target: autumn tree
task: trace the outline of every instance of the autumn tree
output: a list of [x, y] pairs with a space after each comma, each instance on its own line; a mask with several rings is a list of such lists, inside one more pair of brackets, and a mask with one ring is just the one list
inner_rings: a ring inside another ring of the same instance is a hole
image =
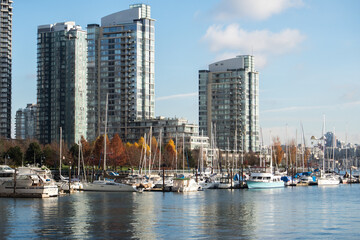
[[132, 144], [128, 142], [127, 143], [125, 146], [125, 152], [127, 159], [129, 165], [133, 167], [138, 167], [140, 162], [141, 154], [141, 149], [136, 141], [134, 144]]
[[280, 140], [279, 137], [274, 137], [273, 140], [273, 158], [275, 161], [278, 167], [280, 165], [284, 156], [284, 152], [281, 146]]
[[[96, 140], [94, 144], [93, 155], [94, 153], [94, 165], [98, 164], [100, 161], [101, 158], [103, 162], [104, 144], [104, 135], [100, 135]], [[108, 135], [106, 135], [106, 146], [108, 150], [109, 148], [109, 142]], [[103, 166], [103, 164], [100, 165]]]
[[308, 167], [308, 161], [310, 157], [311, 152], [309, 148], [305, 148], [304, 157], [304, 166]]
[[152, 157], [151, 162], [152, 160], [152, 165], [155, 166], [155, 165], [157, 166], [159, 162], [159, 156], [160, 152], [159, 150], [161, 146], [159, 146], [157, 141], [155, 137], [153, 136], [151, 140], [151, 151]]
[[175, 145], [173, 140], [171, 138], [168, 143], [167, 143], [165, 147], [164, 158], [164, 162], [168, 167], [172, 167], [174, 165], [173, 162], [175, 157], [177, 153]]
[[116, 170], [116, 166], [122, 166], [126, 165], [127, 161], [125, 160], [127, 160], [125, 152], [125, 148], [123, 143], [118, 134], [116, 133], [113, 137], [110, 143], [110, 152], [109, 159], [111, 163], [114, 167]]
[[86, 140], [82, 135], [81, 137], [81, 141], [80, 139], [82, 149], [82, 153], [84, 158], [84, 163], [87, 165], [93, 165], [93, 163], [90, 163], [90, 161], [92, 154], [92, 145], [87, 141]]
[[290, 164], [293, 166], [297, 164], [295, 164], [296, 162], [296, 157], [297, 149], [296, 145], [295, 140], [291, 140], [290, 145], [289, 149], [290, 148], [289, 158]]

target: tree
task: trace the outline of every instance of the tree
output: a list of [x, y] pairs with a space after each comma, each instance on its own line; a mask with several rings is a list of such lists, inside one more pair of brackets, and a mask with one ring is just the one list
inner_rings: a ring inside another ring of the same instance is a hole
[[[101, 158], [103, 162], [104, 154], [104, 135], [100, 135], [96, 140], [94, 144], [93, 154], [94, 158], [93, 160], [93, 164], [96, 165], [99, 163]], [[106, 146], [108, 150], [109, 148], [109, 142], [108, 135], [106, 135]], [[99, 164], [102, 166], [103, 166], [103, 164]]]
[[138, 167], [140, 162], [141, 152], [141, 148], [139, 148], [139, 146], [136, 142], [133, 144], [127, 142], [125, 148], [125, 152], [127, 159], [129, 165], [133, 167]]
[[280, 165], [284, 156], [284, 152], [281, 146], [281, 145], [279, 137], [274, 137], [273, 140], [274, 147], [273, 148], [273, 158], [275, 161], [278, 167]]
[[86, 165], [93, 165], [90, 161], [92, 153], [92, 145], [88, 142], [86, 140], [83, 136], [81, 136], [81, 140], [79, 141], [81, 141], [83, 157], [84, 157], [84, 161]]
[[160, 152], [159, 150], [161, 146], [159, 146], [157, 141], [155, 137], [153, 136], [151, 140], [151, 149], [152, 157], [152, 161], [155, 161], [151, 164], [156, 165], [158, 165], [159, 161], [159, 156]]
[[291, 140], [290, 145], [290, 153], [289, 155], [290, 159], [290, 163], [294, 166], [296, 162], [296, 158], [297, 148], [295, 142], [295, 140]]
[[259, 156], [257, 155], [252, 151], [248, 152], [247, 152], [244, 157], [245, 158], [244, 160], [244, 164], [247, 165], [254, 166], [258, 164], [259, 162]]
[[22, 165], [23, 157], [23, 153], [20, 147], [18, 146], [13, 146], [15, 147], [10, 147], [6, 153], [6, 154], [13, 162], [16, 166], [20, 166]]
[[42, 153], [41, 148], [38, 142], [34, 142], [30, 143], [25, 155], [25, 163], [32, 164], [40, 164], [41, 162]]
[[173, 161], [177, 153], [175, 145], [173, 140], [171, 138], [167, 144], [166, 143], [164, 157], [164, 162], [168, 165], [166, 166], [172, 167], [173, 165]]
[[44, 158], [44, 160], [43, 164], [44, 164], [49, 167], [57, 168], [57, 167], [59, 164], [59, 147], [57, 143], [53, 142], [53, 143], [47, 145], [43, 148], [43, 152], [42, 154]]
[[75, 143], [70, 149], [69, 152], [71, 156], [72, 161], [72, 165], [75, 165], [73, 164], [78, 162], [79, 149], [79, 145]]
[[116, 166], [123, 166], [127, 163], [126, 159], [127, 160], [125, 152], [125, 148], [122, 141], [117, 133], [113, 136], [113, 137], [110, 143], [110, 146], [111, 154], [109, 158], [111, 161], [116, 170]]

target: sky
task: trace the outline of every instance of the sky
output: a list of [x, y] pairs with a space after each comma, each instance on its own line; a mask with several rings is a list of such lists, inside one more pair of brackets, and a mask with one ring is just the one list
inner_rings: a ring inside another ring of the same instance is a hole
[[101, 18], [112, 13], [128, 9], [130, 4], [143, 3], [151, 5], [151, 16], [155, 21], [155, 116], [180, 117], [188, 119], [190, 123], [198, 123], [198, 71], [208, 69], [208, 65], [217, 61], [242, 55], [255, 55], [255, 68], [259, 72], [260, 90], [260, 124], [262, 129], [264, 144], [268, 143], [271, 136], [279, 136], [282, 142], [297, 138], [298, 143], [303, 129], [307, 146], [311, 136], [320, 137], [322, 133], [323, 121], [325, 115], [325, 131], [334, 131], [340, 140], [360, 144], [360, 1], [354, 0], [212, 0], [183, 0], [179, 1], [151, 0], [140, 1], [126, 0], [13, 0], [13, 65], [12, 112], [14, 125], [16, 111], [20, 108], [25, 108], [27, 103], [36, 103], [36, 46], [37, 26], [59, 22], [74, 21], [84, 29], [89, 24], [101, 22]]

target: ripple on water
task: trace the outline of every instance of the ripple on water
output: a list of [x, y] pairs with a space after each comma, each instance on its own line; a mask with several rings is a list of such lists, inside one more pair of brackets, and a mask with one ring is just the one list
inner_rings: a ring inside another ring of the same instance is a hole
[[140, 239], [278, 239], [301, 239], [309, 237], [316, 239], [357, 238], [360, 224], [360, 210], [358, 206], [358, 197], [360, 193], [360, 185], [344, 186], [332, 188], [316, 187], [290, 188], [254, 191], [250, 190], [235, 190], [231, 191], [211, 190], [200, 192], [183, 194], [173, 193], [157, 193], [149, 192], [140, 194], [134, 193], [77, 193], [70, 196], [48, 199], [0, 199], [0, 230], [3, 238], [48, 238], [71, 239], [105, 239], [116, 238], [127, 239], [131, 238]]

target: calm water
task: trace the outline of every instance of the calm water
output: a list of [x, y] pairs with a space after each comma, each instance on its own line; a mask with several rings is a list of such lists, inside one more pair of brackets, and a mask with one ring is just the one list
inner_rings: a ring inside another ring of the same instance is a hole
[[208, 190], [201, 192], [183, 194], [179, 193], [158, 193], [154, 192], [134, 193], [92, 193], [82, 192], [71, 195], [48, 199], [12, 199], [0, 198], [0, 239], [20, 238], [21, 239], [38, 238], [83, 239], [233, 239], [360, 239], [360, 184], [321, 187], [315, 186], [265, 190]]

